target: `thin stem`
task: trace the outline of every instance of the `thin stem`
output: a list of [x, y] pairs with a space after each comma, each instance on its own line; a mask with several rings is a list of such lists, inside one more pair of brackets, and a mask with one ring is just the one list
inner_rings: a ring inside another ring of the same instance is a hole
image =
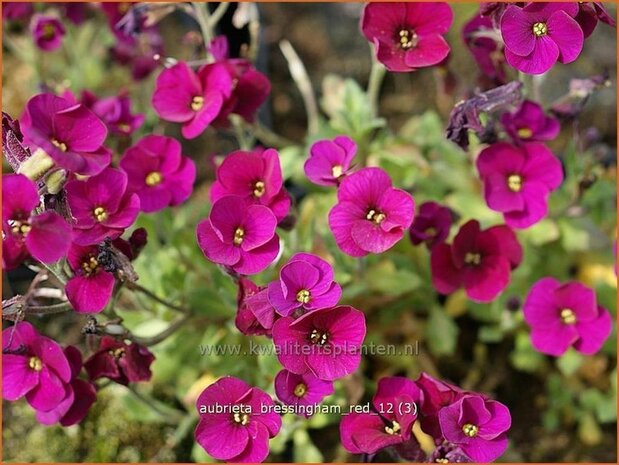
[[196, 20], [200, 28], [203, 38], [205, 47], [205, 51], [208, 63], [212, 62], [213, 58], [208, 48], [212, 41], [213, 35], [211, 24], [209, 8], [208, 7], [208, 3], [196, 2], [192, 2]]
[[126, 285], [129, 289], [135, 290], [142, 293], [153, 300], [171, 309], [179, 312], [185, 314], [189, 314], [192, 312], [190, 310], [184, 307], [173, 304], [156, 295], [155, 293], [149, 290], [134, 282], [127, 282]]
[[378, 116], [378, 100], [381, 87], [386, 73], [386, 69], [373, 55], [372, 65], [367, 88], [367, 94], [374, 116]]
[[217, 7], [210, 17], [209, 21], [209, 25], [212, 31], [214, 31], [217, 24], [222, 18], [228, 9], [229, 6], [229, 2], [221, 2]]
[[138, 391], [136, 387], [132, 385], [128, 385], [127, 387], [129, 391], [133, 393], [135, 396], [137, 398], [149, 407], [155, 412], [161, 416], [170, 419], [172, 423], [177, 423], [181, 421], [185, 416], [179, 411], [175, 409], [169, 408], [165, 410], [160, 407], [154, 400]]
[[134, 342], [135, 342], [144, 346], [152, 346], [157, 344], [161, 342], [174, 333], [179, 329], [191, 318], [188, 314], [172, 323], [163, 331], [156, 335], [151, 337], [141, 337], [130, 334], [127, 337]]
[[280, 148], [296, 144], [295, 142], [287, 138], [276, 133], [270, 129], [264, 126], [261, 123], [257, 122], [252, 127], [254, 135], [268, 146], [276, 148]]

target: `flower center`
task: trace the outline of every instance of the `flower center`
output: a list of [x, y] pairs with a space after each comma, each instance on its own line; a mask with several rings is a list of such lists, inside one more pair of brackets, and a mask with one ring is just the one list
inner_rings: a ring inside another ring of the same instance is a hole
[[125, 348], [123, 347], [119, 347], [121, 348], [111, 349], [108, 352], [108, 353], [117, 360], [121, 358], [125, 355]]
[[478, 266], [481, 262], [481, 256], [479, 253], [467, 252], [465, 256], [464, 260], [466, 264], [471, 265]]
[[191, 105], [191, 109], [194, 111], [198, 111], [203, 107], [204, 103], [204, 98], [201, 96], [194, 96], [192, 99]]
[[108, 214], [105, 208], [98, 206], [100, 207], [96, 207], [93, 211], [93, 215], [98, 222], [102, 222], [107, 220], [108, 218]]
[[532, 29], [535, 36], [540, 37], [546, 35], [548, 32], [548, 28], [546, 23], [542, 22], [537, 22], [533, 24], [533, 28]]
[[305, 289], [301, 289], [297, 294], [296, 296], [296, 300], [300, 303], [305, 304], [309, 303], [310, 299], [311, 299], [311, 295], [310, 291]]
[[512, 174], [514, 175], [510, 175], [507, 179], [507, 184], [509, 189], [513, 192], [517, 192], [521, 191], [522, 187], [522, 181], [523, 181], [521, 176], [516, 174]]
[[234, 234], [233, 243], [238, 246], [241, 245], [244, 239], [244, 235], [245, 233], [243, 228], [239, 227], [235, 230]]
[[392, 420], [392, 426], [385, 426], [385, 432], [390, 435], [394, 435], [399, 433], [401, 429], [401, 427], [398, 422], [394, 420], [393, 422]]
[[97, 269], [99, 265], [98, 261], [97, 260], [94, 256], [91, 256], [88, 261], [86, 261], [82, 262], [81, 266], [86, 276], [89, 276], [93, 274]]
[[399, 41], [399, 45], [403, 50], [408, 50], [416, 46], [418, 42], [418, 37], [416, 33], [407, 29], [403, 29], [399, 31], [398, 37]]
[[437, 235], [437, 231], [435, 227], [429, 227], [425, 230], [425, 234], [428, 236], [432, 237]]
[[9, 220], [8, 223], [11, 229], [11, 232], [16, 235], [21, 235], [25, 236], [27, 234], [32, 230], [31, 226], [28, 222], [17, 220]]
[[386, 215], [379, 211], [374, 209], [370, 209], [366, 215], [366, 219], [372, 221], [377, 224], [381, 223], [385, 220], [386, 216]]
[[327, 332], [322, 332], [316, 329], [314, 329], [310, 335], [310, 342], [314, 344], [323, 345], [325, 345], [328, 341], [329, 336]]
[[293, 392], [296, 397], [300, 398], [304, 396], [307, 392], [307, 385], [303, 383], [300, 383], [295, 387]]
[[576, 323], [577, 319], [575, 313], [570, 309], [561, 309], [560, 315], [563, 323], [567, 325], [571, 325]]
[[245, 413], [234, 413], [233, 415], [233, 419], [235, 423], [240, 424], [244, 426], [248, 424], [249, 422], [249, 415]]
[[54, 138], [51, 141], [52, 145], [53, 145], [57, 148], [63, 152], [66, 152], [68, 149], [66, 144]]
[[253, 186], [253, 195], [258, 198], [262, 197], [265, 193], [266, 187], [265, 183], [262, 181], [257, 181]]
[[519, 128], [517, 131], [518, 136], [523, 139], [528, 139], [532, 137], [533, 133], [532, 129], [531, 129], [527, 127], [521, 127], [523, 128]]
[[435, 463], [449, 463], [449, 460], [445, 458], [437, 458], [436, 460], [435, 458]]
[[343, 174], [343, 169], [342, 165], [336, 165], [332, 167], [332, 176], [337, 179], [338, 178]]
[[42, 362], [38, 357], [34, 356], [31, 356], [28, 363], [30, 369], [34, 370], [34, 371], [38, 372], [42, 370]]
[[155, 172], [149, 172], [145, 179], [146, 184], [151, 187], [159, 185], [162, 182], [163, 178], [160, 172], [153, 171]]
[[473, 424], [467, 423], [462, 426], [462, 430], [465, 435], [471, 438], [475, 437], [478, 433], [479, 429], [478, 426], [477, 426]]

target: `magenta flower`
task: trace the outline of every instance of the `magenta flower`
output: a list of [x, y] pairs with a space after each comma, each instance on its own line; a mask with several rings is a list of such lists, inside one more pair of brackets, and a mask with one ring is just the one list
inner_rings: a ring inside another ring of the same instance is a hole
[[612, 319], [608, 311], [597, 304], [596, 296], [593, 290], [578, 282], [573, 281], [562, 284], [554, 278], [546, 277], [536, 282], [530, 290], [523, 307], [524, 316], [526, 321], [532, 328], [531, 337], [532, 344], [535, 349], [543, 353], [555, 356], [562, 356], [571, 345], [578, 351], [587, 355], [591, 355], [599, 351], [611, 332], [613, 326]]
[[356, 154], [357, 146], [353, 140], [346, 136], [339, 136], [332, 140], [320, 140], [314, 143], [310, 149], [310, 156], [305, 163], [304, 168], [305, 173], [309, 180], [315, 184], [323, 186], [337, 186], [342, 178], [349, 174], [352, 161]]
[[120, 167], [128, 176], [128, 191], [137, 193], [140, 199], [141, 210], [148, 213], [161, 210], [166, 207], [178, 205], [187, 200], [192, 192], [196, 174], [195, 163], [187, 157], [181, 155], [181, 144], [173, 138], [156, 135], [151, 135], [143, 138], [130, 148], [126, 150], [120, 162]]
[[81, 99], [83, 104], [93, 111], [106, 125], [109, 131], [114, 134], [119, 135], [126, 136], [131, 134], [139, 128], [144, 122], [144, 114], [131, 114], [131, 99], [125, 92], [117, 96], [112, 96], [99, 99], [92, 93], [84, 91]]
[[505, 225], [495, 226], [485, 230], [481, 230], [478, 220], [470, 220], [460, 228], [451, 245], [445, 243], [436, 245], [431, 252], [431, 262], [432, 282], [437, 291], [443, 294], [448, 294], [463, 286], [469, 298], [477, 302], [489, 302], [495, 299], [505, 288], [509, 284], [511, 270], [518, 266], [522, 259], [522, 248], [512, 230]]
[[570, 63], [577, 59], [583, 47], [583, 32], [579, 25], [574, 18], [577, 14], [579, 9], [577, 3], [530, 3], [523, 8], [513, 5], [507, 8], [502, 17], [500, 27], [505, 46], [505, 56], [508, 63], [519, 71], [530, 74], [541, 74], [549, 70], [558, 60], [562, 63]]
[[109, 165], [111, 160], [111, 152], [102, 145], [106, 139], [107, 131], [105, 124], [90, 110], [83, 105], [73, 103], [63, 98], [48, 93], [33, 96], [27, 103], [25, 112], [21, 120], [21, 128], [25, 137], [25, 142], [33, 149], [40, 148], [46, 152], [58, 166], [72, 172], [82, 175], [95, 175], [99, 173]]
[[2, 16], [4, 20], [9, 20], [14, 21], [18, 20], [27, 19], [31, 16], [34, 10], [32, 3], [26, 2], [3, 2], [2, 7]]
[[275, 232], [277, 225], [277, 219], [271, 210], [265, 206], [248, 204], [246, 200], [240, 197], [231, 195], [221, 198], [214, 203], [209, 217], [198, 224], [197, 229], [197, 237], [198, 243], [207, 259], [219, 264], [229, 267], [237, 273], [247, 275], [261, 272], [274, 261], [280, 249], [279, 238]]
[[99, 247], [95, 245], [85, 247], [74, 244], [69, 250], [67, 260], [74, 274], [72, 278], [68, 280], [65, 291], [68, 299], [75, 310], [80, 313], [97, 313], [103, 310], [111, 299], [115, 283], [114, 275], [104, 269], [97, 259], [99, 252]]
[[360, 363], [361, 355], [361, 345], [366, 334], [365, 318], [362, 312], [350, 306], [339, 306], [334, 308], [314, 310], [296, 319], [292, 317], [283, 317], [275, 322], [272, 329], [273, 340], [279, 361], [285, 368], [294, 373], [301, 374], [311, 372], [321, 379], [326, 380], [335, 380], [355, 371]]
[[51, 51], [58, 49], [62, 44], [62, 39], [66, 32], [64, 27], [57, 17], [52, 16], [36, 15], [32, 18], [31, 29], [34, 42], [40, 50]]
[[361, 30], [365, 37], [376, 46], [376, 57], [388, 70], [398, 72], [413, 71], [420, 68], [436, 65], [446, 58], [450, 50], [449, 46], [443, 37], [450, 27], [453, 21], [453, 13], [449, 5], [443, 2], [427, 3], [418, 3], [401, 2], [397, 3], [369, 3], [365, 6], [361, 21]]
[[387, 377], [379, 380], [377, 390], [372, 400], [373, 413], [352, 413], [344, 416], [340, 424], [340, 433], [342, 444], [349, 452], [358, 454], [360, 453], [373, 454], [387, 447], [402, 444], [411, 438], [412, 427], [418, 415], [418, 406], [422, 398], [421, 390], [411, 381], [403, 377]]
[[324, 398], [334, 393], [333, 382], [319, 379], [313, 373], [297, 374], [293, 373], [283, 368], [276, 376], [274, 382], [275, 393], [280, 401], [287, 405], [293, 406], [299, 414], [303, 414], [307, 419], [311, 416], [307, 410], [300, 410], [304, 407], [314, 406], [320, 404]]
[[443, 437], [439, 422], [438, 413], [444, 407], [454, 403], [454, 402], [465, 394], [460, 388], [446, 382], [438, 380], [425, 373], [421, 373], [419, 377], [415, 382], [418, 388], [422, 391], [423, 397], [420, 407], [421, 415], [421, 426], [423, 431], [432, 436], [437, 444], [443, 443]]
[[516, 228], [527, 228], [538, 222], [547, 215], [548, 207], [548, 198], [551, 192], [557, 189], [563, 180], [563, 170], [560, 162], [545, 145], [535, 142], [525, 143], [520, 147], [501, 142], [487, 147], [480, 153], [476, 163], [481, 178], [484, 185], [484, 194], [488, 207], [503, 214], [507, 225]]
[[448, 237], [452, 223], [452, 213], [450, 209], [435, 202], [430, 201], [422, 204], [409, 230], [411, 240], [414, 245], [425, 243], [429, 250], [437, 244], [444, 242]]
[[96, 176], [90, 177], [86, 181], [72, 180], [66, 184], [67, 199], [73, 216], [75, 220], [73, 240], [77, 245], [86, 245], [97, 244], [107, 238], [115, 239], [121, 235], [125, 229], [132, 225], [140, 210], [140, 200], [137, 194], [127, 192], [128, 179], [125, 172], [112, 168], [108, 168]]
[[549, 141], [555, 139], [558, 135], [560, 131], [560, 124], [558, 120], [545, 114], [543, 109], [540, 105], [533, 101], [525, 100], [517, 110], [513, 113], [506, 112], [501, 117], [501, 122], [506, 131], [514, 142], [518, 143], [522, 141]]
[[230, 97], [232, 89], [232, 80], [225, 66], [217, 63], [205, 65], [196, 73], [184, 62], [179, 62], [173, 66], [163, 70], [157, 78], [155, 90], [152, 99], [153, 106], [158, 115], [164, 120], [183, 124], [181, 132], [185, 138], [192, 139], [200, 135], [218, 116], [226, 99]]
[[57, 407], [66, 396], [67, 392], [67, 385], [71, 379], [71, 369], [66, 357], [61, 348], [55, 341], [40, 335], [30, 323], [22, 321], [11, 327], [6, 328], [2, 333], [3, 346], [2, 363], [2, 379], [3, 399], [10, 401], [14, 401], [25, 396], [29, 404], [37, 411], [48, 412]]
[[237, 312], [235, 322], [237, 329], [246, 335], [271, 335], [271, 329], [277, 316], [274, 309], [269, 301], [268, 296], [267, 288], [258, 286], [249, 279], [241, 277], [238, 284], [239, 288], [237, 296]]
[[475, 37], [475, 33], [490, 31], [494, 30], [493, 24], [490, 17], [478, 14], [466, 23], [463, 28], [462, 33], [463, 40], [469, 50], [482, 73], [489, 78], [495, 80], [500, 83], [505, 83], [506, 77], [504, 63], [505, 62], [502, 45], [491, 38], [487, 37]]
[[617, 27], [614, 19], [604, 7], [602, 2], [578, 2], [579, 11], [575, 19], [578, 23], [583, 31], [584, 39], [588, 38], [593, 32], [597, 25], [598, 21], [603, 22], [612, 27]]
[[329, 225], [335, 237], [336, 242], [342, 251], [351, 256], [358, 257], [373, 253], [382, 253], [390, 248], [403, 237], [404, 231], [410, 227], [414, 214], [414, 201], [411, 195], [402, 190], [393, 188], [391, 180], [386, 172], [379, 168], [369, 167], [360, 170], [343, 179], [338, 189], [338, 202], [331, 210], [329, 214]]
[[506, 433], [511, 426], [511, 416], [508, 408], [497, 401], [486, 399], [478, 395], [465, 395], [454, 403], [442, 409], [439, 413], [439, 418], [441, 429], [446, 440], [451, 443], [459, 446], [462, 451], [475, 462], [492, 462], [503, 454], [507, 447], [508, 441]]
[[48, 425], [59, 423], [63, 426], [67, 427], [81, 422], [96, 399], [96, 387], [91, 383], [78, 378], [82, 367], [82, 356], [79, 350], [73, 346], [69, 346], [63, 351], [70, 366], [71, 374], [71, 378], [70, 382], [67, 386], [67, 394], [57, 407], [47, 412], [37, 411], [36, 414], [37, 421], [43, 424]]
[[139, 344], [133, 342], [128, 344], [122, 341], [118, 341], [112, 337], [106, 335], [101, 339], [99, 349], [83, 364], [91, 381], [104, 377], [120, 384], [127, 385], [130, 383], [149, 381], [152, 375], [150, 366], [155, 359], [154, 355], [145, 347]]
[[49, 264], [54, 263], [67, 254], [70, 244], [71, 227], [67, 223], [58, 213], [51, 211], [45, 211], [36, 215], [35, 208], [41, 204], [35, 183], [21, 174], [9, 174], [2, 177], [2, 211], [3, 251], [3, 270], [10, 270], [16, 268], [29, 255], [44, 263]]
[[275, 437], [281, 428], [281, 417], [273, 411], [274, 405], [272, 398], [259, 388], [252, 387], [240, 379], [227, 376], [210, 385], [202, 392], [197, 401], [197, 409], [200, 415], [200, 419], [195, 431], [196, 440], [210, 456], [216, 459], [235, 463], [244, 462], [263, 462], [269, 454], [269, 439]]
[[227, 195], [235, 195], [247, 199], [252, 203], [269, 207], [275, 215], [279, 223], [288, 214], [291, 202], [289, 196], [283, 186], [283, 179], [278, 152], [272, 148], [267, 150], [241, 151], [236, 151], [229, 154], [217, 169], [216, 175], [217, 179], [213, 184], [210, 191], [211, 202], [214, 202]]
[[280, 279], [270, 283], [268, 287], [268, 298], [271, 304], [280, 315], [287, 316], [293, 314], [298, 309], [311, 310], [336, 306], [342, 293], [340, 285], [334, 281], [334, 272], [332, 266], [326, 261], [315, 255], [304, 253], [296, 253], [280, 271]]
[[[110, 50], [110, 55], [115, 61], [124, 66], [130, 68], [133, 79], [139, 81], [144, 79], [160, 66], [160, 60], [164, 53], [163, 40], [161, 36], [155, 28], [149, 28], [144, 30], [137, 37], [132, 37], [122, 36], [121, 33], [117, 34], [118, 41]], [[106, 2], [101, 5], [109, 5], [113, 2]]]

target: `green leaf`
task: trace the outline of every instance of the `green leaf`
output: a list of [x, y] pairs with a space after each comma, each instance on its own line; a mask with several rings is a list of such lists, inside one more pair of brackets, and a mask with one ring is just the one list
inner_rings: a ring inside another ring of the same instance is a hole
[[437, 356], [446, 355], [452, 355], [455, 351], [459, 329], [451, 317], [441, 309], [433, 307], [430, 312], [426, 328], [426, 341], [432, 353]]
[[294, 462], [299, 463], [323, 463], [323, 456], [319, 449], [313, 444], [309, 435], [305, 429], [297, 429], [293, 434], [293, 440], [294, 444], [293, 455]]
[[543, 367], [544, 357], [532, 347], [529, 334], [524, 332], [517, 333], [515, 344], [515, 348], [510, 355], [510, 359], [513, 366], [521, 371], [530, 372], [534, 372]]
[[570, 348], [565, 354], [557, 359], [557, 365], [560, 371], [566, 376], [571, 376], [579, 369], [583, 362], [584, 358], [581, 354]]

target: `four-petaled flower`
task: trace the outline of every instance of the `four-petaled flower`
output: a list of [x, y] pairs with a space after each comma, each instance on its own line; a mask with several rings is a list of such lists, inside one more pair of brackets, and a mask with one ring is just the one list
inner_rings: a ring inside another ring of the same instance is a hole
[[129, 383], [149, 381], [152, 375], [150, 367], [155, 359], [154, 355], [145, 347], [137, 343], [133, 342], [128, 344], [123, 341], [117, 340], [110, 336], [104, 336], [100, 342], [99, 349], [83, 364], [91, 381], [105, 377], [119, 384], [128, 385]]
[[507, 112], [501, 116], [501, 122], [507, 133], [516, 143], [530, 141], [549, 141], [555, 139], [558, 135], [560, 131], [560, 124], [557, 119], [546, 115], [541, 105], [529, 100], [525, 100], [514, 113]]
[[32, 18], [31, 29], [34, 42], [39, 49], [46, 51], [53, 51], [59, 48], [62, 44], [62, 40], [66, 32], [66, 31], [59, 19], [53, 16], [40, 15], [36, 15]]
[[349, 174], [352, 160], [355, 156], [357, 150], [357, 146], [353, 140], [346, 136], [339, 136], [331, 140], [326, 139], [315, 142], [310, 149], [310, 156], [304, 164], [304, 171], [309, 180], [315, 184], [323, 186], [337, 186], [343, 177]]
[[316, 406], [326, 397], [333, 394], [334, 390], [332, 381], [321, 380], [310, 372], [302, 374], [295, 374], [283, 368], [276, 376], [274, 380], [274, 386], [275, 392], [279, 400], [286, 404], [296, 408], [295, 413], [301, 414], [307, 418], [311, 416], [310, 409], [301, 410], [304, 407]]
[[435, 202], [430, 201], [422, 204], [410, 228], [409, 232], [412, 243], [415, 245], [425, 243], [429, 250], [437, 244], [445, 241], [448, 237], [451, 226], [453, 220], [452, 213], [450, 209]]

